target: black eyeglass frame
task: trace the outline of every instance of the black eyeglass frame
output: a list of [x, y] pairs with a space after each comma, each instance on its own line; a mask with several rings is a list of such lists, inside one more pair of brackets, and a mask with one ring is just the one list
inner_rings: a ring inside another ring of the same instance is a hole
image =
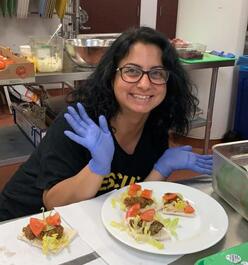
[[[152, 84], [159, 85], [163, 85], [167, 83], [169, 78], [169, 71], [165, 70], [167, 69], [161, 68], [157, 68], [151, 69], [147, 71], [143, 70], [139, 68], [133, 67], [134, 68], [138, 70], [142, 73], [140, 77], [135, 81], [126, 81], [123, 77], [123, 75], [122, 70], [126, 68], [133, 68], [128, 66], [125, 66], [121, 67], [115, 68], [117, 69], [115, 70], [120, 72], [120, 77], [121, 75], [122, 80], [128, 83], [136, 83], [140, 81], [144, 75], [145, 74], [147, 75], [149, 80]], [[151, 72], [155, 70], [164, 70], [167, 74], [167, 79], [162, 83], [156, 83], [153, 81], [152, 80], [149, 74]]]

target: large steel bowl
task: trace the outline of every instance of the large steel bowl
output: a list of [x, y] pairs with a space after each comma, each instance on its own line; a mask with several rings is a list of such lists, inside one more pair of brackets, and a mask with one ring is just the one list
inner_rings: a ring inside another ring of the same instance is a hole
[[109, 39], [89, 38], [91, 39], [83, 38], [78, 38], [76, 39], [67, 39], [65, 42], [65, 46], [66, 50], [73, 62], [80, 66], [96, 66], [99, 62], [102, 56], [106, 51], [112, 44], [115, 39]]

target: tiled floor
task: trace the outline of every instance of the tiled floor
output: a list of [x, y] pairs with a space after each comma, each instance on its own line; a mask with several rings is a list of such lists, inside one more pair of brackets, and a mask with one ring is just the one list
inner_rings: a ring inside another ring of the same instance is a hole
[[[188, 144], [193, 146], [193, 150], [198, 153], [202, 153], [203, 141], [204, 140], [200, 140], [184, 137], [180, 137], [175, 139], [175, 138], [170, 141], [171, 146]], [[12, 165], [4, 166], [0, 167], [0, 190], [11, 177], [16, 170], [17, 170], [20, 165], [21, 164], [14, 164]], [[0, 104], [0, 128], [4, 126], [10, 126], [14, 124], [13, 117], [9, 112], [7, 106], [2, 104], [1, 106]], [[200, 175], [191, 171], [181, 170], [173, 173], [169, 178], [170, 181], [178, 181], [178, 180], [191, 178], [195, 176]], [[214, 144], [215, 144], [221, 141], [213, 142], [211, 140], [210, 147]], [[209, 153], [211, 153], [211, 150], [209, 150]]]

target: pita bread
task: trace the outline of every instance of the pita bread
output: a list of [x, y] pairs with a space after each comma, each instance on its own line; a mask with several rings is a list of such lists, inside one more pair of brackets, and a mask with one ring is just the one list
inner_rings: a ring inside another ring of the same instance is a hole
[[[162, 199], [162, 202], [160, 206], [159, 205], [159, 210], [162, 210], [163, 213], [169, 215], [181, 216], [186, 217], [193, 217], [197, 214], [195, 214], [196, 210], [195, 207], [193, 207], [191, 203], [190, 203], [186, 200], [184, 198], [181, 194], [175, 193], [172, 194], [177, 194], [177, 196], [176, 200], [174, 200], [166, 202]], [[185, 206], [189, 206], [193, 208], [195, 210], [191, 213], [185, 213], [183, 209], [183, 207], [187, 207]], [[177, 208], [175, 204], [177, 204], [178, 203], [182, 203], [181, 207]]]
[[186, 213], [175, 210], [174, 211], [166, 209], [167, 208], [163, 208], [162, 210], [164, 214], [179, 216], [188, 217], [193, 217], [195, 216], [195, 212], [191, 213]]
[[[48, 252], [51, 252], [55, 254], [59, 253], [62, 250], [72, 241], [77, 234], [76, 230], [74, 230], [68, 227], [64, 227], [64, 233], [67, 237], [68, 235], [68, 242], [64, 243], [66, 244], [62, 244], [56, 249]], [[27, 243], [32, 246], [42, 249], [42, 241], [38, 239], [30, 240], [26, 238], [23, 232], [21, 232], [21, 234], [17, 237], [18, 239], [23, 241]]]

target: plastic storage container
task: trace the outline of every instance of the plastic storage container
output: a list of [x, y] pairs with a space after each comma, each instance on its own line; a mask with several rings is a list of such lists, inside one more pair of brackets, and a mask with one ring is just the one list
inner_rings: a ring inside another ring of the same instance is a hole
[[35, 61], [36, 70], [39, 72], [57, 72], [62, 71], [63, 67], [63, 55], [64, 43], [64, 39], [58, 36], [53, 37], [50, 41], [50, 36], [46, 36], [44, 37], [36, 37], [30, 38], [30, 43], [33, 56], [33, 57]]
[[180, 58], [185, 59], [202, 59], [207, 46], [203, 44], [197, 43], [190, 43], [187, 47], [181, 48], [176, 48], [177, 51]]
[[248, 55], [243, 56], [239, 57], [237, 64], [239, 67], [238, 89], [237, 96], [236, 109], [235, 116], [234, 131], [238, 133], [243, 139], [248, 139], [248, 111], [247, 107], [248, 103]]
[[242, 216], [248, 221], [248, 154], [248, 141], [239, 141], [237, 142], [233, 142], [222, 144], [218, 144], [213, 147], [213, 187], [214, 191], [228, 203]]

